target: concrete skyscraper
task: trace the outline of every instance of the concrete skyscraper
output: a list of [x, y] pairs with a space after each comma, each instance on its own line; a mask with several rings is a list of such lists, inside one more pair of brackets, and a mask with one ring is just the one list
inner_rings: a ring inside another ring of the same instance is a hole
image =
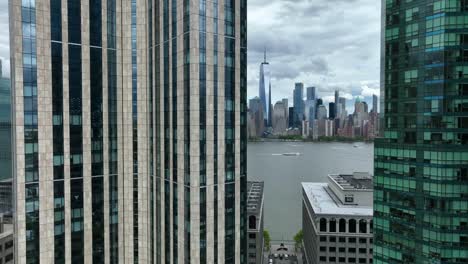
[[466, 104], [468, 96], [468, 61], [465, 48], [468, 43], [466, 23], [460, 22], [468, 20], [467, 1], [422, 1], [383, 1], [382, 33], [383, 75], [384, 90], [381, 95], [383, 119], [383, 138], [376, 139], [374, 154], [375, 159], [374, 194], [374, 263], [410, 263], [466, 263], [468, 258], [468, 121]]
[[270, 96], [271, 87], [270, 80], [270, 66], [268, 62], [267, 63], [266, 53], [266, 49], [264, 52], [264, 61], [260, 64], [259, 83], [259, 96], [262, 102], [263, 106], [263, 110], [265, 122], [265, 125], [269, 125], [270, 120], [268, 119], [271, 117], [270, 114], [271, 101]]
[[246, 263], [246, 188], [246, 119], [246, 50], [247, 46], [246, 1], [122, 0], [10, 0], [11, 69], [14, 117], [14, 168], [16, 197], [15, 236], [16, 263]]

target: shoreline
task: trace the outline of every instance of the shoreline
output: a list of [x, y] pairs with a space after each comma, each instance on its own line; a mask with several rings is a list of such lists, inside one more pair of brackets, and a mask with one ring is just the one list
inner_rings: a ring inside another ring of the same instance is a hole
[[262, 138], [260, 139], [248, 139], [248, 143], [255, 143], [276, 142], [292, 142], [313, 143], [351, 143], [349, 144], [356, 143], [372, 144], [375, 142], [372, 140], [352, 139], [346, 140], [335, 139], [325, 140], [320, 140], [300, 139], [286, 139], [266, 138]]

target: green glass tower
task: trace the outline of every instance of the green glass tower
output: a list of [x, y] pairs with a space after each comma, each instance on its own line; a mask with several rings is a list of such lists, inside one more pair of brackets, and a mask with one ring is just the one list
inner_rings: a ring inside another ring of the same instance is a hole
[[374, 263], [468, 263], [468, 54], [468, 0], [383, 0], [382, 35], [382, 112], [383, 136], [375, 142], [374, 217]]

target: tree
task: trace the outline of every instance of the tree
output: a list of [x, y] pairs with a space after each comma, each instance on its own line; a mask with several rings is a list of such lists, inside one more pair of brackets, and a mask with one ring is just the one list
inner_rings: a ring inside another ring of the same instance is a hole
[[296, 251], [300, 248], [302, 247], [303, 237], [303, 231], [302, 229], [294, 236], [293, 240], [294, 238], [295, 243], [295, 247]]
[[263, 231], [264, 241], [264, 245], [267, 250], [270, 250], [271, 245], [270, 244], [271, 239], [270, 236], [269, 232], [266, 230]]

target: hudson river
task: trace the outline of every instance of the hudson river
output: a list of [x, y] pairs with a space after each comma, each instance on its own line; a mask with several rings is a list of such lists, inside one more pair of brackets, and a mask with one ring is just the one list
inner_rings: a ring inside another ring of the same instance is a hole
[[[320, 143], [298, 142], [274, 142], [252, 143], [248, 142], [248, 180], [260, 180], [265, 182], [264, 197], [264, 228], [270, 232], [272, 240], [292, 240], [294, 235], [302, 228], [302, 199], [301, 182], [325, 182], [328, 174], [333, 173], [350, 173], [356, 171], [373, 173], [373, 144], [359, 143]], [[300, 156], [284, 156], [283, 153], [300, 153]]]

